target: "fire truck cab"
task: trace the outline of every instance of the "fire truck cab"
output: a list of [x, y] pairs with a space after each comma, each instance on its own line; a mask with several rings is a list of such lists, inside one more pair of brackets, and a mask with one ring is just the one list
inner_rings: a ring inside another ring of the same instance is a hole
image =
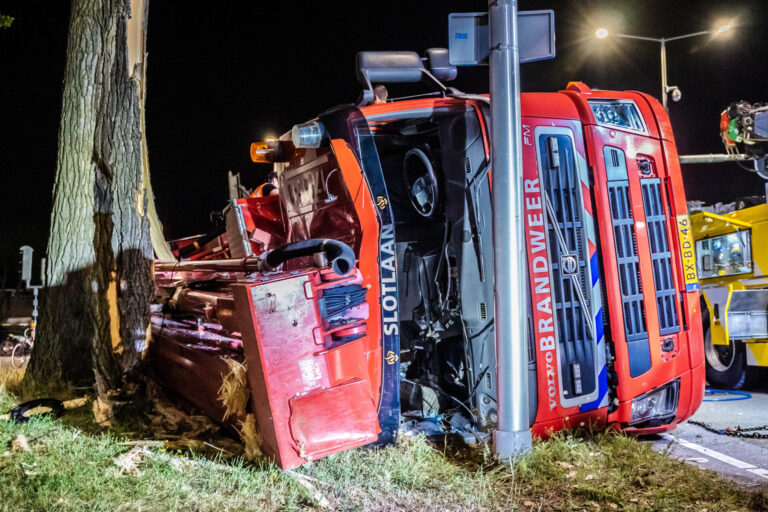
[[[218, 300], [208, 304], [207, 321], [218, 322], [225, 335], [241, 341], [228, 347], [248, 362], [252, 401], [267, 453], [286, 467], [368, 442], [391, 442], [401, 432], [456, 433], [470, 443], [485, 441], [496, 423], [497, 372], [494, 333], [494, 302], [489, 97], [465, 94], [441, 85], [456, 73], [439, 58], [423, 60], [413, 52], [361, 52], [357, 71], [366, 87], [361, 104], [334, 107], [276, 140], [252, 145], [253, 161], [274, 163], [280, 196], [235, 199], [226, 211], [226, 231], [191, 258], [254, 258], [306, 240], [331, 239], [350, 247], [355, 262], [348, 274], [328, 267], [327, 253], [284, 260], [280, 272], [221, 274], [203, 287]], [[572, 83], [562, 92], [522, 94], [524, 213], [529, 290], [528, 319], [530, 425], [536, 436], [571, 427], [615, 428], [638, 433], [665, 432], [695, 413], [705, 389], [697, 276], [686, 271], [695, 261], [677, 153], [668, 116], [658, 102], [642, 92], [593, 91], [582, 83]], [[417, 98], [374, 102], [373, 84], [424, 79], [439, 84], [438, 94]], [[207, 371], [201, 361], [179, 368], [178, 353], [161, 348], [175, 336], [156, 332], [155, 357], [160, 367], [175, 364], [178, 375]], [[200, 300], [186, 314], [203, 311]]]

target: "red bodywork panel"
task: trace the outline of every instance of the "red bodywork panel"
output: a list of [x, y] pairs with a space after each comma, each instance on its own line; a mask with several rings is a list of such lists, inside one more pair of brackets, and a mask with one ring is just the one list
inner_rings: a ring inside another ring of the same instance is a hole
[[[324, 283], [318, 271], [306, 271], [293, 275], [283, 275], [248, 284], [236, 284], [232, 287], [237, 309], [251, 313], [241, 316], [243, 341], [253, 408], [256, 415], [264, 453], [286, 470], [311, 460], [375, 441], [380, 430], [364, 349], [367, 328], [368, 306], [364, 304], [347, 312], [344, 326], [333, 328], [324, 325], [317, 303], [325, 288], [361, 283], [359, 275]], [[341, 330], [346, 340], [337, 344], [333, 341]], [[350, 331], [360, 337], [347, 342]]]

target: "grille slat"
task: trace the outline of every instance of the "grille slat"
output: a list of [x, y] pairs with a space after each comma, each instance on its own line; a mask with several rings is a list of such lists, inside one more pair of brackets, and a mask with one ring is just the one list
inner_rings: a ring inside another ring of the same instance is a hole
[[617, 261], [624, 313], [625, 331], [628, 341], [639, 340], [647, 337], [642, 286], [639, 277], [639, 259], [636, 245], [634, 220], [629, 201], [629, 183], [625, 180], [608, 182], [615, 241]]
[[[575, 162], [573, 146], [570, 137], [559, 135], [546, 135], [539, 138], [543, 191], [551, 202], [556, 218], [554, 219], [564, 239], [568, 254], [578, 257], [578, 284], [586, 300], [587, 308], [591, 309], [591, 281], [588, 250], [584, 235], [584, 214], [581, 195], [581, 182]], [[570, 276], [563, 273], [561, 267], [561, 257], [565, 254], [560, 246], [552, 218], [547, 226], [551, 261], [553, 291], [557, 325], [561, 375], [563, 376], [563, 390], [567, 398], [574, 398], [591, 393], [596, 390], [595, 355], [595, 342], [584, 319], [584, 315], [592, 315], [591, 311], [583, 311]], [[559, 165], [552, 165], [550, 154], [552, 144], [558, 148]]]
[[660, 334], [665, 335], [675, 333], [680, 331], [676, 305], [676, 291], [672, 276], [672, 258], [666, 228], [667, 217], [665, 213], [660, 178], [642, 180], [641, 185], [642, 195], [646, 216], [646, 220], [653, 270]]

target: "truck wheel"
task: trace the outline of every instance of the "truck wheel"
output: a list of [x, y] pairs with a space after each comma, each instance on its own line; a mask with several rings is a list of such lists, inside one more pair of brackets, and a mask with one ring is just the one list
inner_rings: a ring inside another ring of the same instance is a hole
[[746, 355], [743, 343], [733, 342], [728, 345], [712, 345], [708, 327], [704, 334], [704, 344], [706, 360], [706, 379], [712, 387], [737, 390], [743, 388], [746, 382]]

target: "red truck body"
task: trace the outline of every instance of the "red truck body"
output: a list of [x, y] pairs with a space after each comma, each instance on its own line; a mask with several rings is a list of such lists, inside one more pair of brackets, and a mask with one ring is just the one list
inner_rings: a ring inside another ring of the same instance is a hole
[[[360, 107], [346, 106], [329, 110], [311, 121], [324, 129], [324, 140], [316, 148], [294, 146], [288, 133], [270, 147], [286, 151], [276, 162], [280, 196], [236, 199], [226, 208], [226, 231], [218, 236], [180, 240], [173, 248], [193, 261], [243, 261], [242, 268], [156, 271], [162, 306], [153, 317], [152, 360], [167, 383], [193, 404], [220, 420], [224, 413], [215, 396], [226, 368], [221, 357], [247, 361], [252, 413], [256, 415], [264, 452], [285, 468], [360, 445], [393, 442], [402, 432], [454, 433], [471, 443], [485, 441], [496, 422], [496, 376], [493, 316], [491, 186], [488, 100], [484, 96], [451, 96], [392, 101]], [[594, 427], [646, 433], [666, 432], [695, 412], [704, 396], [704, 372], [697, 284], [684, 274], [687, 209], [669, 117], [657, 101], [644, 93], [597, 91], [575, 82], [562, 92], [522, 94], [524, 213], [529, 280], [529, 334], [530, 426], [538, 437], [566, 428]], [[249, 272], [247, 263], [283, 246], [312, 239], [333, 239], [351, 247], [356, 262], [346, 275], [332, 271], [322, 254], [285, 260], [279, 271]]]

